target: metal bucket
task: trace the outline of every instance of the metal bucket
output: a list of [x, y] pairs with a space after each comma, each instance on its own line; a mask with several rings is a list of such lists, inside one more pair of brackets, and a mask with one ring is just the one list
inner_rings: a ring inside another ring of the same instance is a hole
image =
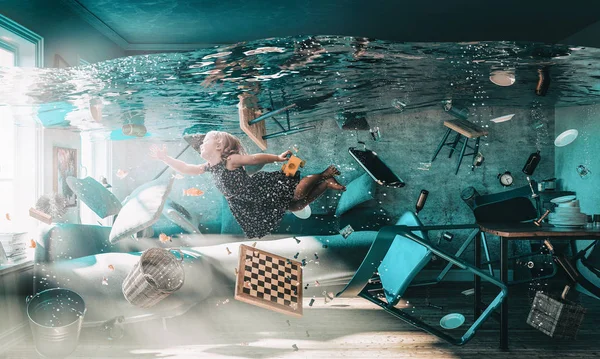
[[27, 305], [27, 312], [36, 350], [40, 355], [50, 358], [60, 358], [68, 356], [76, 349], [86, 309], [83, 298], [79, 295], [71, 290], [59, 288], [54, 288], [46, 290], [26, 299]]

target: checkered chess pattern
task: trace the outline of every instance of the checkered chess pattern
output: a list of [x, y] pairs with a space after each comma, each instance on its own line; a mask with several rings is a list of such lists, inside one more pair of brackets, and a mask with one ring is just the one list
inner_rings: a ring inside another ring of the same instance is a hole
[[240, 260], [239, 267], [244, 269], [238, 273], [238, 282], [236, 286], [236, 299], [277, 311], [297, 315], [302, 315], [302, 272], [300, 263], [250, 247], [242, 245], [240, 249]]

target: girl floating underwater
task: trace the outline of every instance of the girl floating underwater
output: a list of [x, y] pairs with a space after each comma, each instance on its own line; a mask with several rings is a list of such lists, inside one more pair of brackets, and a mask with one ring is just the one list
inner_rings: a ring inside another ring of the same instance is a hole
[[341, 173], [332, 165], [319, 174], [310, 175], [300, 179], [299, 174], [288, 178], [282, 171], [268, 172], [260, 171], [251, 176], [247, 175], [244, 165], [260, 165], [275, 162], [285, 162], [291, 154], [289, 150], [279, 155], [267, 154], [247, 155], [239, 139], [229, 133], [218, 131], [210, 131], [206, 135], [200, 149], [201, 157], [208, 162], [200, 165], [192, 165], [168, 156], [166, 146], [159, 147], [155, 145], [151, 147], [151, 157], [162, 161], [170, 167], [183, 174], [196, 175], [211, 172], [217, 189], [224, 195], [234, 216], [248, 238], [262, 237], [268, 234], [278, 226], [286, 211], [299, 211], [317, 199], [327, 188], [345, 192], [345, 187], [333, 178]]

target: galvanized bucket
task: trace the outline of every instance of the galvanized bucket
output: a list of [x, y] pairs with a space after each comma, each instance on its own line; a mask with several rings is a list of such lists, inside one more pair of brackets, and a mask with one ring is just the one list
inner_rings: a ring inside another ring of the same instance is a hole
[[[178, 249], [151, 248], [146, 250], [125, 279], [122, 285], [122, 290], [127, 301], [136, 306], [146, 308], [153, 306], [177, 290], [183, 285], [185, 277], [184, 269], [181, 263], [184, 257], [182, 252]], [[170, 251], [172, 250], [178, 251], [181, 259], [177, 259]]]
[[36, 351], [44, 357], [53, 358], [60, 358], [68, 356], [76, 349], [86, 309], [84, 301], [82, 297], [76, 293], [70, 290], [61, 288], [53, 288], [41, 292], [33, 296], [29, 296], [26, 300], [27, 304], [27, 313], [35, 345]]

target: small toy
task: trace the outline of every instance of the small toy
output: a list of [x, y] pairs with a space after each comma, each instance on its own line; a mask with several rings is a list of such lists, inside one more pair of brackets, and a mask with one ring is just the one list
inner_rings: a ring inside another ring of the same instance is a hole
[[289, 158], [287, 163], [283, 165], [281, 170], [287, 175], [285, 176], [291, 177], [295, 176], [299, 168], [303, 168], [305, 165], [305, 161], [301, 159], [294, 155], [291, 155]]

